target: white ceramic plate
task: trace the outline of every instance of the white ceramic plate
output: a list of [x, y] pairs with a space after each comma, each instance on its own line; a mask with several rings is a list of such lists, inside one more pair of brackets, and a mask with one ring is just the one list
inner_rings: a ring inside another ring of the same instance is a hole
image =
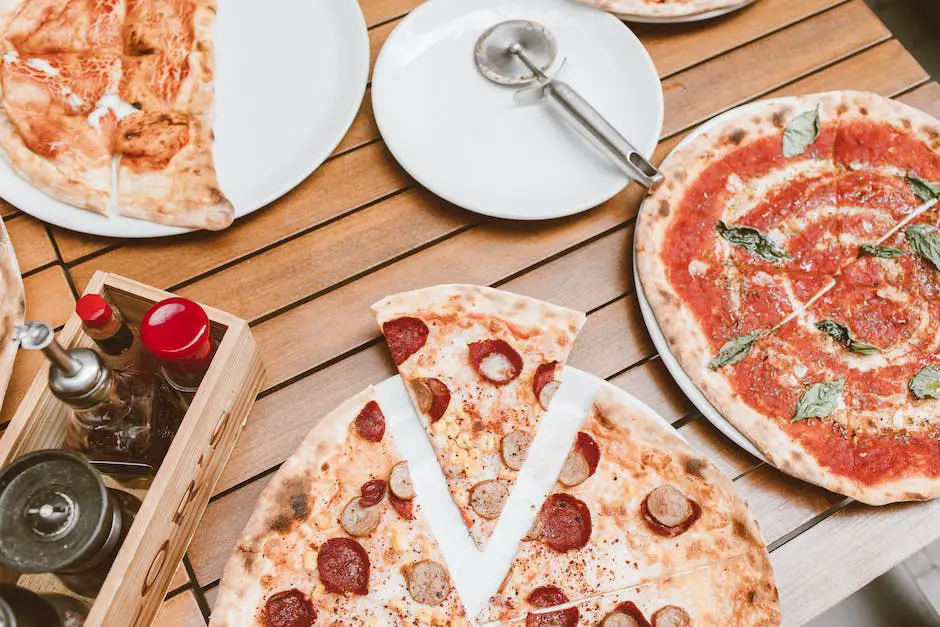
[[[368, 32], [357, 0], [221, 0], [215, 28], [216, 52], [216, 75], [215, 160], [222, 188], [232, 201], [238, 218], [252, 212], [286, 194], [314, 171], [336, 147], [352, 123], [364, 95], [369, 65]], [[188, 230], [118, 216], [102, 217], [50, 198], [16, 175], [4, 159], [0, 159], [0, 196], [22, 210], [46, 222], [88, 234], [128, 238], [155, 237], [184, 233]]]
[[755, 0], [744, 0], [740, 4], [695, 14], [670, 17], [650, 16], [635, 15], [620, 13], [615, 13], [619, 18], [625, 21], [637, 23], [651, 23], [656, 24], [679, 23], [684, 23], [702, 21], [717, 18], [739, 10], [757, 1]]
[[491, 26], [510, 19], [526, 19], [545, 25], [558, 42], [559, 60], [567, 59], [560, 76], [597, 108], [643, 155], [650, 156], [659, 138], [663, 119], [663, 95], [657, 71], [642, 44], [624, 24], [609, 14], [571, 0], [431, 0], [414, 10], [390, 35], [376, 63], [372, 83], [373, 110], [382, 135], [393, 155], [416, 180], [439, 196], [462, 207], [491, 216], [514, 219], [548, 219], [574, 214], [591, 208], [611, 198], [626, 186], [628, 179], [542, 102], [523, 106], [514, 101], [515, 88], [496, 85], [480, 76], [474, 62], [474, 45], [481, 34]]
[[[700, 412], [727, 437], [750, 454], [763, 461], [768, 461], [752, 442], [735, 427], [712, 405], [687, 374], [671, 351], [664, 334], [646, 298], [637, 269], [636, 258], [636, 250], [634, 245], [634, 277], [641, 313], [655, 346], [667, 368], [682, 390]], [[756, 103], [751, 103], [728, 111], [709, 120], [685, 137], [670, 153], [666, 159], [712, 127], [719, 124], [729, 116], [736, 115]], [[645, 199], [639, 210], [644, 211]], [[763, 104], [774, 100], [765, 100]]]
[[495, 531], [483, 553], [479, 552], [466, 530], [462, 518], [448, 491], [445, 479], [425, 431], [399, 376], [388, 379], [376, 386], [377, 397], [399, 450], [409, 464], [416, 489], [421, 496], [422, 511], [439, 543], [447, 564], [451, 566], [451, 577], [469, 613], [475, 615], [497, 590], [516, 553], [520, 539], [530, 527], [536, 513], [554, 484], [568, 451], [589, 410], [598, 391], [605, 386], [615, 389], [624, 401], [657, 420], [665, 430], [673, 430], [671, 425], [650, 408], [626, 392], [586, 372], [568, 367], [561, 373], [562, 385], [553, 400], [550, 411], [543, 417], [540, 429], [530, 449], [529, 459], [520, 474]]

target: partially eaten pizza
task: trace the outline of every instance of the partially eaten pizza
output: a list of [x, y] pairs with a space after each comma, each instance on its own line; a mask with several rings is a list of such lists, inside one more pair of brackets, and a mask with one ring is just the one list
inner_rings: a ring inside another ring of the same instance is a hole
[[[630, 395], [604, 383], [569, 451], [556, 449], [561, 470], [554, 490], [545, 499], [499, 591], [478, 616], [469, 618], [420, 508], [422, 497], [397, 451], [383, 411], [371, 388], [351, 399], [315, 427], [266, 488], [225, 570], [211, 624], [221, 627], [271, 627], [447, 625], [524, 622], [526, 626], [685, 627], [777, 627], [780, 623], [779, 601], [767, 552], [755, 521], [729, 479]], [[579, 313], [505, 292], [473, 286], [446, 285], [389, 297], [374, 308], [452, 492], [475, 540], [497, 520], [561, 377], [561, 368], [584, 317]], [[438, 528], [442, 541], [465, 530]], [[496, 584], [503, 572], [480, 572]], [[463, 466], [461, 450], [475, 463]]]
[[753, 104], [721, 117], [676, 151], [662, 164], [667, 182], [648, 197], [639, 216], [636, 242], [638, 269], [644, 292], [673, 352], [688, 375], [716, 407], [778, 467], [798, 477], [870, 504], [927, 499], [940, 495], [940, 228], [940, 123], [924, 113], [872, 93], [834, 92]]
[[214, 46], [211, 30], [216, 12], [215, 0], [27, 0], [0, 7], [0, 42], [4, 54], [0, 74], [2, 105], [0, 112], [0, 147], [14, 170], [40, 190], [61, 201], [103, 215], [112, 213], [171, 225], [218, 230], [232, 224], [234, 209], [220, 188], [214, 164], [212, 127]]

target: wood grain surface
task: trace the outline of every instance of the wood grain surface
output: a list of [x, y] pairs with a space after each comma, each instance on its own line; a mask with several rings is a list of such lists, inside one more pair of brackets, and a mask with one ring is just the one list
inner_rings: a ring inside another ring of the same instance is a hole
[[[398, 166], [378, 135], [368, 92], [352, 127], [330, 159], [291, 193], [221, 233], [197, 233], [166, 240], [131, 242], [89, 237], [46, 226], [0, 202], [25, 275], [30, 314], [61, 325], [73, 304], [75, 295], [98, 269], [115, 271], [160, 288], [171, 289], [251, 320], [268, 369], [266, 385], [186, 555], [191, 571], [181, 570], [156, 625], [204, 625], [221, 571], [259, 493], [306, 432], [343, 399], [396, 371], [379, 339], [368, 305], [387, 294], [442, 282], [468, 282], [497, 286], [589, 312], [588, 321], [571, 357], [571, 364], [613, 381], [655, 408], [732, 477], [750, 504], [771, 547], [787, 625], [799, 625], [841, 600], [939, 535], [936, 504], [870, 508], [845, 504], [841, 497], [782, 475], [731, 444], [695, 411], [658, 359], [638, 311], [631, 266], [633, 225], [643, 193], [635, 185], [590, 212], [564, 220], [526, 224], [487, 219], [452, 206], [423, 190]], [[836, 89], [871, 90], [940, 115], [940, 89], [860, 0], [761, 0], [748, 8], [709, 23], [634, 27], [651, 54], [663, 80], [666, 108], [664, 130], [653, 160], [658, 161], [691, 129], [722, 111], [759, 98]], [[389, 33], [420, 0], [360, 0], [370, 32], [373, 62]], [[20, 356], [0, 423], [9, 417], [38, 363]]]

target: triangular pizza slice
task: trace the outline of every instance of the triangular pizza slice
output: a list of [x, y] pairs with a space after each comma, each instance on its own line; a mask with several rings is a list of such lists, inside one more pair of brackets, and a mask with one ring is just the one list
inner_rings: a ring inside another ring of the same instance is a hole
[[394, 360], [415, 403], [442, 468], [451, 493], [478, 548], [484, 549], [526, 458], [528, 448], [559, 384], [558, 376], [585, 319], [582, 313], [503, 291], [471, 285], [443, 285], [392, 296], [372, 306]]
[[406, 624], [469, 625], [438, 548], [417, 502], [408, 469], [395, 447], [372, 387], [345, 402], [316, 426], [264, 490], [226, 568], [212, 618], [213, 626], [270, 625], [364, 625], [390, 627]]
[[502, 586], [479, 617], [482, 621], [513, 620], [526, 610], [530, 595], [542, 586], [558, 587], [573, 602], [756, 552], [767, 552], [756, 522], [730, 481], [717, 467], [663, 425], [632, 397], [607, 385], [600, 392], [563, 466], [553, 493], [548, 496], [524, 541]]

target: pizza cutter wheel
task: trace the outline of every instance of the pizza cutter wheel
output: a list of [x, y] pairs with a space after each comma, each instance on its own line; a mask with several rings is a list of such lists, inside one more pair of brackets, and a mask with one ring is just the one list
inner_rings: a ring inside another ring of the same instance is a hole
[[547, 74], [557, 58], [557, 42], [551, 33], [542, 25], [526, 20], [510, 20], [493, 26], [483, 33], [476, 43], [474, 55], [477, 68], [484, 77], [495, 83], [506, 86], [523, 86], [536, 84], [534, 88], [539, 98], [543, 99], [587, 140], [631, 179], [648, 188], [662, 181], [663, 177], [656, 167], [651, 163], [589, 103], [568, 84], [555, 79]]

